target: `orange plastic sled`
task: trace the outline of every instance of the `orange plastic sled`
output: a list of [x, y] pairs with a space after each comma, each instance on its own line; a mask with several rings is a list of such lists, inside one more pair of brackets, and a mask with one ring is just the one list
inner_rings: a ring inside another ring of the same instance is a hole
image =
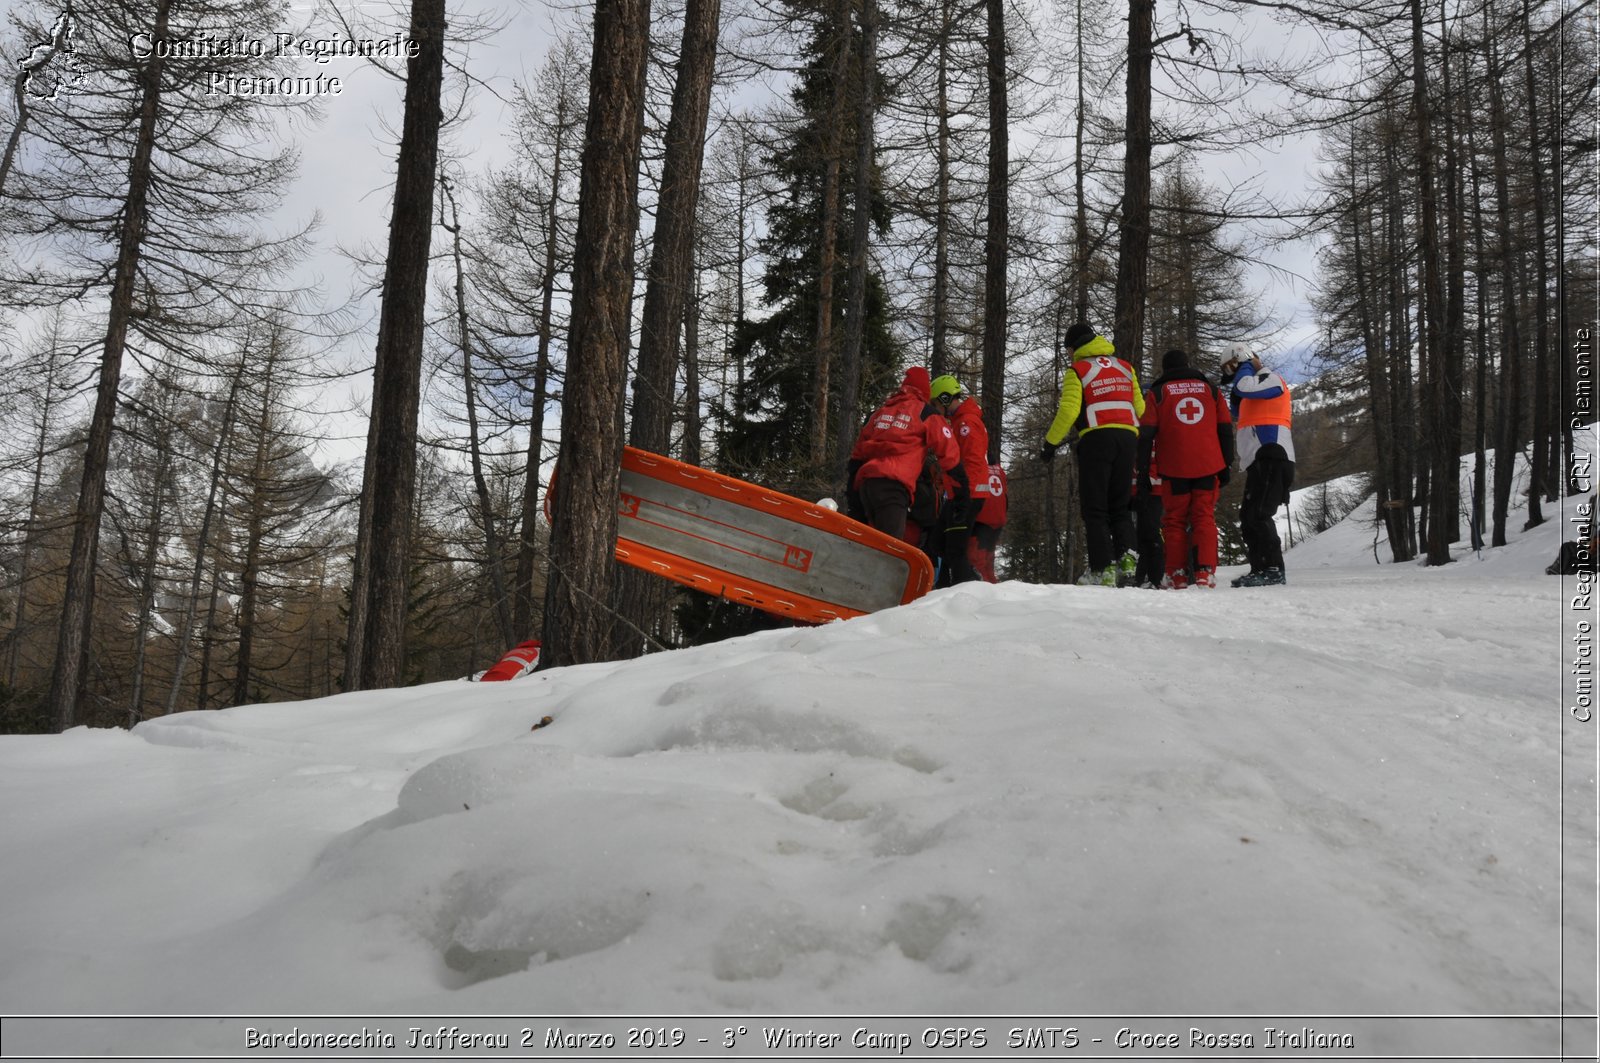
[[625, 447], [620, 482], [616, 557], [622, 562], [700, 591], [786, 617], [817, 623], [856, 616], [916, 600], [931, 589], [934, 575], [931, 563], [920, 550], [830, 509], [663, 456]]

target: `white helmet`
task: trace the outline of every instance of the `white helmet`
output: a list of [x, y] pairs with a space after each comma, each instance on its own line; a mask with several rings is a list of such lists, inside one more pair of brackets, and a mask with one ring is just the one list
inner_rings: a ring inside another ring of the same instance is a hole
[[1236, 366], [1251, 359], [1251, 353], [1244, 343], [1235, 342], [1227, 345], [1224, 350], [1223, 367]]

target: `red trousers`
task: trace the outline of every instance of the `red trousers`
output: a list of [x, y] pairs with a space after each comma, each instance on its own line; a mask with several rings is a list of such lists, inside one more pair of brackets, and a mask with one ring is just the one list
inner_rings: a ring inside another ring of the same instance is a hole
[[994, 567], [996, 547], [1002, 531], [1000, 527], [978, 523], [973, 525], [973, 533], [967, 541], [967, 555], [969, 562], [984, 582], [993, 583], [998, 582]]
[[1165, 498], [1162, 524], [1166, 572], [1171, 575], [1189, 568], [1191, 545], [1195, 550], [1197, 567], [1215, 570], [1218, 560], [1218, 535], [1214, 512], [1218, 489], [1214, 486], [1203, 489], [1191, 489], [1182, 493], [1168, 493]]

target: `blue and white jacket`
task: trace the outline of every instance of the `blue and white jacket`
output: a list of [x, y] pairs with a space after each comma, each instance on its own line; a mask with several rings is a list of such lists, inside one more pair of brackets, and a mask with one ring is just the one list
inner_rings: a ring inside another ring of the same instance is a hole
[[1281, 376], [1270, 370], [1256, 370], [1249, 361], [1240, 364], [1228, 386], [1230, 394], [1230, 408], [1236, 427], [1236, 449], [1241, 469], [1248, 469], [1262, 447], [1271, 444], [1281, 445], [1291, 463], [1296, 459], [1290, 424], [1290, 389]]

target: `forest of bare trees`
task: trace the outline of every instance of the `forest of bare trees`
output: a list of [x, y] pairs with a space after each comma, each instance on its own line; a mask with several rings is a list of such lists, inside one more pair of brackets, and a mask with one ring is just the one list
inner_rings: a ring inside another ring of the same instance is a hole
[[[303, 267], [329, 249], [315, 219], [285, 207], [300, 157], [340, 98], [211, 91], [218, 71], [241, 80], [293, 69], [241, 50], [130, 49], [140, 40], [271, 39], [295, 13], [265, 0], [19, 0], [2, 32], [13, 68], [0, 139], [0, 349], [11, 397], [0, 413], [0, 732], [131, 725], [154, 715], [462, 677], [489, 665], [510, 642], [541, 637], [551, 666], [624, 657], [751, 629], [765, 621], [614, 563], [617, 471], [627, 443], [812, 499], [837, 493], [859, 422], [913, 363], [958, 376], [979, 401], [1013, 488], [1002, 576], [1069, 582], [1084, 564], [1071, 464], [1032, 461], [1065, 370], [1062, 333], [1086, 318], [1147, 376], [1171, 346], [1213, 371], [1227, 342], [1244, 341], [1303, 385], [1301, 485], [1354, 476], [1374, 498], [1386, 560], [1445, 564], [1480, 541], [1491, 550], [1592, 483], [1573, 469], [1573, 434], [1593, 423], [1592, 340], [1596, 311], [1596, 8], [1584, 0], [1214, 0], [1182, 6], [1102, 0], [611, 0], [540, 14], [519, 70], [490, 76], [472, 61], [480, 14], [445, 0], [411, 0], [357, 28], [336, 5], [313, 14], [327, 32], [398, 34], [416, 46], [386, 68], [396, 119], [338, 150], [383, 189], [385, 229], [367, 233], [369, 288], [350, 305]], [[327, 395], [354, 386], [365, 460], [331, 454]], [[480, 112], [498, 115], [493, 144], [463, 144], [451, 131]], [[1315, 523], [1331, 523], [1359, 499], [1324, 487]]]

